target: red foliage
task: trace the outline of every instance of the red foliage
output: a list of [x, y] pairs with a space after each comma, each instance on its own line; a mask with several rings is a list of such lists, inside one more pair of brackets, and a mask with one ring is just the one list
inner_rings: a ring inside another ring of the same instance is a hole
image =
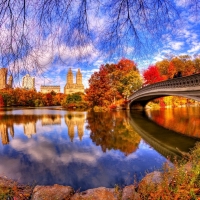
[[163, 98], [159, 98], [160, 107], [163, 108], [166, 106], [164, 101]]
[[150, 84], [152, 84], [163, 80], [163, 78], [161, 76], [159, 71], [157, 67], [153, 65], [152, 65], [148, 67], [148, 69], [143, 72], [143, 76], [145, 80], [145, 84], [144, 82], [145, 85]]
[[89, 81], [89, 86], [90, 86], [86, 91], [86, 101], [87, 99], [90, 103], [91, 101], [92, 106], [98, 105], [99, 106], [104, 106], [105, 101], [111, 101], [111, 97], [109, 93], [111, 90], [110, 82], [107, 75], [108, 73], [108, 72], [105, 66], [103, 64], [100, 68], [99, 72], [95, 72], [91, 77]]
[[108, 107], [112, 110], [116, 110], [117, 106], [114, 104], [112, 104]]

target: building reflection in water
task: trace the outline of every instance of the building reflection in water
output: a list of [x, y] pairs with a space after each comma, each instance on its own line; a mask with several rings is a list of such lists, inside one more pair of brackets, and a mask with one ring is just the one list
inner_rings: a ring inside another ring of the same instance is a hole
[[70, 113], [66, 115], [65, 116], [65, 122], [68, 128], [68, 134], [70, 138], [70, 139], [72, 143], [75, 135], [75, 128], [77, 128], [78, 135], [80, 140], [81, 141], [84, 134], [84, 129], [85, 117], [86, 119], [85, 113]]
[[5, 145], [9, 143], [9, 136], [8, 131], [9, 131], [12, 138], [14, 137], [14, 130], [13, 125], [0, 124], [0, 130], [1, 136], [2, 144]]
[[61, 115], [43, 115], [42, 118], [42, 126], [49, 125], [61, 125]]
[[33, 134], [36, 134], [36, 125], [35, 121], [33, 122], [28, 122], [24, 124], [24, 134], [29, 138], [31, 138]]
[[[12, 139], [14, 136], [14, 124], [19, 125], [19, 124], [23, 124], [23, 131], [25, 135], [29, 138], [33, 137], [31, 136], [37, 133], [36, 123], [38, 120], [42, 120], [41, 121], [42, 126], [51, 125], [49, 126], [56, 125], [61, 125], [61, 119], [63, 116], [59, 115], [37, 115], [33, 116], [35, 117], [28, 115], [27, 116], [21, 115], [16, 116], [8, 116], [3, 120], [1, 120], [0, 129], [1, 138], [2, 142], [4, 145], [9, 143], [9, 132]], [[80, 141], [81, 141], [84, 134], [84, 125], [86, 117], [86, 113], [68, 113], [68, 114], [64, 116], [64, 117], [66, 125], [67, 125], [68, 129], [68, 134], [72, 142], [75, 136], [75, 129], [77, 129], [77, 131]]]

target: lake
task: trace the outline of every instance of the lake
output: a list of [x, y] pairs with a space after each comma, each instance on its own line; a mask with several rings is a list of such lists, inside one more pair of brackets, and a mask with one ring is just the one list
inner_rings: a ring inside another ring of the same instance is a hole
[[72, 186], [76, 190], [82, 191], [88, 189], [102, 186], [107, 187], [123, 186], [131, 184], [136, 180], [139, 181], [148, 172], [161, 169], [164, 162], [171, 160], [174, 156], [180, 157], [182, 152], [188, 152], [195, 144], [199, 140], [200, 126], [200, 121], [199, 108], [181, 108], [173, 110], [141, 111], [120, 111], [100, 113], [86, 112], [72, 112], [64, 110], [60, 107], [48, 107], [44, 108], [14, 108], [0, 109], [0, 134], [1, 138], [0, 147], [0, 176], [5, 176], [24, 184], [31, 184], [46, 185], [59, 184]]

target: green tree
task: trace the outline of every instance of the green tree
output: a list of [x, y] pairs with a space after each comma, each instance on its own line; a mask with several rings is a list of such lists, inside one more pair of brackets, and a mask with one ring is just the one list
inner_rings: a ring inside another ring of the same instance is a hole
[[130, 71], [130, 72], [121, 77], [117, 86], [117, 88], [120, 93], [121, 94], [126, 98], [132, 93], [136, 90], [140, 88], [141, 87], [143, 82], [142, 83], [142, 79], [140, 75], [137, 71]]
[[74, 103], [82, 101], [82, 99], [81, 95], [77, 93], [75, 93], [67, 95], [66, 102], [67, 103]]

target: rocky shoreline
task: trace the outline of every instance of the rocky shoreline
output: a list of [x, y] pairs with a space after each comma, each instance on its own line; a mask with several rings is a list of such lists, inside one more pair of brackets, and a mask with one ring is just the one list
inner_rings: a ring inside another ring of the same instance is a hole
[[[137, 188], [133, 185], [125, 186], [124, 188], [120, 188], [116, 186], [115, 188], [108, 188], [102, 187], [91, 189], [81, 192], [76, 192], [72, 187], [55, 184], [51, 186], [43, 186], [37, 185], [33, 187], [25, 185], [21, 185], [14, 181], [6, 178], [0, 177], [0, 199], [11, 200], [141, 200], [140, 195], [136, 192]], [[161, 172], [156, 171], [146, 175], [138, 185], [139, 188], [144, 181], [149, 182], [153, 180], [155, 184], [155, 182], [159, 182]], [[9, 193], [5, 193], [10, 190], [10, 195]], [[4, 197], [2, 195], [4, 191]]]

